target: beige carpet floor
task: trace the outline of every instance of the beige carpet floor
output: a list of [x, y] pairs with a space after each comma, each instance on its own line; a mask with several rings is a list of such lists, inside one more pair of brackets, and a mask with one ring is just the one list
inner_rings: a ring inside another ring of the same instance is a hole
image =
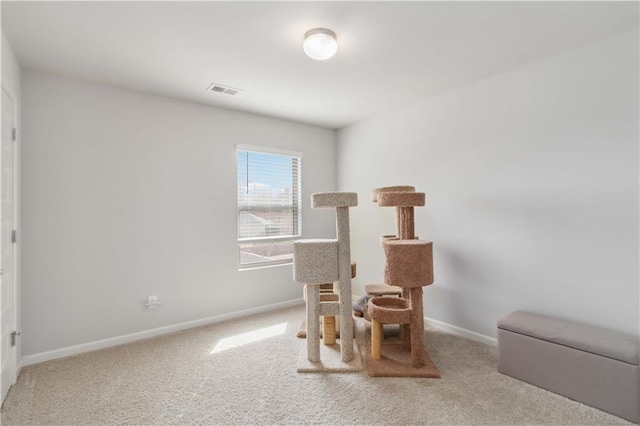
[[[619, 418], [500, 374], [496, 370], [497, 357], [495, 348], [432, 329], [425, 331], [428, 352], [441, 373], [441, 379], [391, 378], [371, 378], [366, 372], [331, 374], [296, 373], [296, 366], [301, 342], [296, 336], [305, 311], [301, 306], [194, 329], [94, 352], [25, 367], [2, 407], [2, 425], [75, 425], [108, 424], [152, 425], [165, 424], [323, 424], [420, 425], [427, 424], [504, 425], [527, 424], [588, 425], [631, 424]], [[364, 319], [357, 319], [358, 342], [363, 343]]]

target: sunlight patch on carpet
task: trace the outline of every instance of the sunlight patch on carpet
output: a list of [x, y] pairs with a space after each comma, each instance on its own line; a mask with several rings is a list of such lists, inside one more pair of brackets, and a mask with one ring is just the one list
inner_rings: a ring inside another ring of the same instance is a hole
[[228, 337], [220, 340], [215, 346], [211, 352], [213, 354], [238, 347], [281, 335], [283, 335], [288, 324], [285, 322], [273, 326], [252, 331]]

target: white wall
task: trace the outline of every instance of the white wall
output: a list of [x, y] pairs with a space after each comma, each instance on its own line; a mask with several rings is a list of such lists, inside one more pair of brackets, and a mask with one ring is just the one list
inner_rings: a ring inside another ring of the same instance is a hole
[[3, 31], [2, 33], [2, 62], [1, 66], [2, 72], [2, 82], [12, 91], [14, 95], [19, 96], [20, 90], [20, 80], [21, 76], [20, 67], [13, 51]]
[[[17, 105], [17, 142], [14, 146], [16, 153], [16, 157], [20, 163], [21, 120], [21, 106], [22, 102], [21, 97], [21, 69], [13, 51], [4, 33], [5, 32], [1, 32], [1, 77], [2, 85], [15, 97]], [[21, 298], [21, 290], [20, 281], [21, 277], [20, 266], [20, 245], [16, 246], [16, 268], [14, 272], [14, 276], [16, 281], [16, 303], [17, 312], [15, 312], [16, 322], [14, 325], [15, 330], [21, 330], [21, 316], [20, 312]], [[20, 229], [20, 179], [18, 175], [16, 184], [17, 194], [16, 193], [17, 203], [16, 209], [17, 215], [14, 219], [16, 228]], [[22, 349], [21, 339], [17, 339], [16, 354], [17, 360], [20, 360]]]
[[538, 63], [351, 126], [338, 132], [338, 189], [359, 192], [362, 203], [352, 214], [352, 254], [359, 267], [354, 289], [362, 295], [364, 283], [380, 280], [384, 261], [377, 237], [394, 232], [394, 213], [389, 209], [379, 208], [364, 199], [373, 187], [411, 184], [427, 194], [427, 207], [416, 209], [416, 232], [420, 237], [434, 241], [435, 283], [425, 290], [425, 316], [488, 336], [495, 336], [496, 320], [515, 309], [524, 309], [576, 320], [634, 334], [639, 334], [639, 305], [638, 78], [638, 34], [635, 30]]
[[[303, 152], [303, 231], [305, 237], [332, 237], [335, 233], [334, 217], [328, 212], [310, 209], [310, 193], [336, 189], [335, 131], [134, 92], [26, 70], [23, 74], [24, 131], [23, 136], [23, 323], [24, 355], [28, 355], [140, 331], [301, 298], [303, 288], [292, 280], [291, 265], [238, 272], [236, 241], [236, 143], [269, 146]], [[148, 295], [158, 295], [164, 304], [157, 310], [147, 310], [142, 306]]]

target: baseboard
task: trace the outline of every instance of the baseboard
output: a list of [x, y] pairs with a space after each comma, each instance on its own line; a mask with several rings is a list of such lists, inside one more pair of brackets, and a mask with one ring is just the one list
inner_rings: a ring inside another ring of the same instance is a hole
[[23, 356], [18, 363], [18, 372], [23, 367], [30, 365], [61, 358], [80, 354], [100, 349], [116, 346], [135, 341], [171, 333], [195, 327], [217, 323], [247, 316], [300, 305], [305, 302], [301, 298], [230, 313], [180, 323], [148, 330], [82, 344], [31, 355]]
[[439, 329], [451, 334], [461, 337], [476, 341], [490, 346], [497, 347], [497, 339], [459, 327], [433, 319], [425, 317], [425, 324]]
[[[299, 305], [304, 303], [303, 299], [292, 300], [245, 310], [180, 323], [144, 331], [67, 347], [31, 355], [23, 356], [19, 361], [17, 367], [17, 374], [24, 367], [34, 364], [75, 355], [145, 339], [200, 326], [212, 324], [265, 312]], [[497, 339], [433, 319], [425, 317], [425, 324], [432, 326], [457, 336], [466, 338], [495, 347], [497, 346]], [[360, 297], [354, 297], [354, 302]]]
[[[497, 339], [475, 332], [437, 320], [426, 317], [424, 317], [425, 324], [439, 329], [451, 334], [479, 342], [490, 346], [497, 347]], [[354, 296], [351, 297], [355, 303], [361, 296]]]
[[16, 366], [16, 378], [19, 377], [21, 371], [24, 366], [24, 362], [23, 357], [21, 357]]

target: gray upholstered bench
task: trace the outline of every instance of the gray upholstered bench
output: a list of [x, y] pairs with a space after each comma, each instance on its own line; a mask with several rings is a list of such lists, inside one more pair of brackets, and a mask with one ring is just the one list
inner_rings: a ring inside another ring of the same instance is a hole
[[503, 373], [634, 422], [640, 422], [640, 382], [639, 337], [564, 320], [517, 310], [498, 321], [498, 371]]

